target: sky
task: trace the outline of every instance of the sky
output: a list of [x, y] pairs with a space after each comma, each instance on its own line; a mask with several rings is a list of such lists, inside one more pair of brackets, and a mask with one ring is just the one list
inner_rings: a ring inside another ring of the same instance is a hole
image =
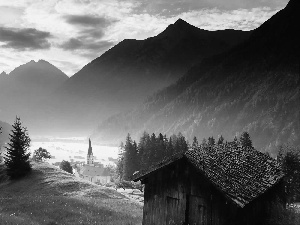
[[180, 18], [197, 27], [208, 30], [234, 29], [239, 30], [252, 30], [256, 28], [288, 4], [288, 0], [150, 0], [48, 0], [0, 0], [0, 73], [4, 70], [7, 74], [15, 68], [32, 60], [36, 61], [40, 59], [46, 60], [60, 69], [70, 77], [85, 65], [124, 39], [143, 39], [160, 34], [168, 25], [173, 23]]

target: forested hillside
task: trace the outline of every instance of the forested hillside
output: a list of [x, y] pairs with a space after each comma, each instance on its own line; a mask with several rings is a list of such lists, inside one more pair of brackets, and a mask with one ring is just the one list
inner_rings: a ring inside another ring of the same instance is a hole
[[51, 118], [49, 122], [51, 126], [54, 124], [57, 131], [62, 130], [71, 133], [81, 132], [87, 134], [95, 125], [95, 121], [103, 120], [112, 115], [131, 109], [143, 101], [146, 97], [167, 86], [173, 83], [187, 71], [192, 66], [203, 58], [224, 51], [248, 38], [251, 32], [230, 30], [218, 31], [208, 31], [197, 28], [180, 19], [178, 21], [170, 25], [161, 33], [156, 36], [143, 40], [123, 40], [105, 53], [88, 64], [75, 74], [58, 89], [41, 105], [47, 109], [43, 117]]
[[286, 7], [254, 31], [248, 40], [227, 52], [207, 58], [191, 69], [175, 84], [150, 97], [136, 109], [110, 118], [98, 126], [93, 135], [101, 143], [108, 142], [117, 143], [129, 132], [134, 138], [140, 136], [144, 130], [150, 132], [171, 134], [181, 132], [190, 140], [194, 135], [199, 138], [222, 135], [227, 139], [246, 130], [252, 135], [254, 147], [258, 149], [265, 149], [269, 151], [275, 146], [288, 142], [293, 145], [300, 145], [300, 122], [299, 109], [300, 105], [299, 80], [299, 35], [296, 31], [299, 26], [299, 3], [292, 0]]

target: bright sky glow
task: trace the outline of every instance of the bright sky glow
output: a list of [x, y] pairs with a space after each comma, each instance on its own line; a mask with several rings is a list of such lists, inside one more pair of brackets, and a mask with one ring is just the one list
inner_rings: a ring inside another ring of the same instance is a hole
[[125, 39], [143, 39], [156, 35], [162, 31], [170, 24], [181, 18], [193, 25], [203, 29], [210, 30], [230, 29], [249, 30], [254, 29], [268, 19], [278, 11], [286, 6], [289, 0], [167, 0], [60, 0], [0, 0], [0, 74], [3, 70], [8, 73], [16, 67], [29, 61], [43, 59], [55, 65], [69, 76], [71, 76], [89, 62], [102, 54], [114, 45]]

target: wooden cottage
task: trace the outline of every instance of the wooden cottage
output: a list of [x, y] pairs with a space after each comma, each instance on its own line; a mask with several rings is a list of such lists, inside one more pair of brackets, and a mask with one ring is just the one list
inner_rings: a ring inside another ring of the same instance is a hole
[[277, 162], [268, 156], [259, 152], [254, 149], [239, 147], [229, 144], [210, 147], [202, 147], [196, 150], [190, 150], [184, 153], [175, 155], [148, 169], [134, 174], [133, 178], [134, 182], [140, 180], [145, 184], [143, 218], [143, 225], [163, 225], [176, 224], [180, 225], [184, 224], [195, 225], [255, 225], [264, 224], [264, 220], [266, 213], [270, 208], [271, 201], [276, 199], [282, 189], [280, 180], [284, 176]]

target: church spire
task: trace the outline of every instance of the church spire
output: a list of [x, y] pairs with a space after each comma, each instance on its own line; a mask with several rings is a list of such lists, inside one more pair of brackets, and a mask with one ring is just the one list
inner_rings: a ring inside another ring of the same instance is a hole
[[90, 138], [89, 137], [89, 142], [88, 155], [93, 155], [92, 151], [91, 142]]
[[92, 150], [91, 141], [89, 137], [89, 145], [87, 157], [87, 164], [89, 165], [93, 165], [94, 161], [94, 159]]

